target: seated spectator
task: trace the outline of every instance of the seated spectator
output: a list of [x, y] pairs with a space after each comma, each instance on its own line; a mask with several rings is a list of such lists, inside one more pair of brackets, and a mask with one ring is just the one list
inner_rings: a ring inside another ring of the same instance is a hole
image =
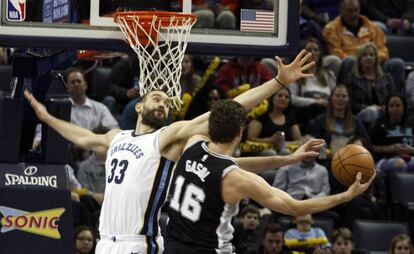
[[365, 123], [372, 127], [372, 126], [378, 118], [383, 109], [385, 102], [389, 95], [395, 93], [393, 78], [388, 74], [383, 72], [379, 62], [378, 53], [376, 48], [373, 44], [369, 43], [361, 47], [358, 51], [356, 59], [357, 62], [354, 66], [352, 72], [345, 81], [345, 83], [350, 93], [352, 109], [353, 113]]
[[306, 129], [307, 133], [314, 137], [324, 139], [331, 151], [331, 157], [339, 149], [346, 145], [349, 139], [356, 135], [362, 137], [367, 141], [369, 141], [367, 133], [364, 126], [360, 120], [359, 120], [352, 114], [349, 95], [347, 88], [343, 85], [340, 84], [335, 87], [332, 92], [329, 101], [326, 112], [308, 122], [308, 126]]
[[74, 235], [75, 243], [75, 254], [91, 254], [95, 253], [96, 242], [96, 238], [93, 233], [92, 229], [86, 226], [79, 226], [75, 231], [75, 237]]
[[[225, 93], [227, 93], [231, 90], [245, 84], [248, 84], [250, 88], [258, 86], [263, 83], [273, 78], [272, 74], [268, 67], [264, 65], [257, 61], [255, 61], [253, 57], [243, 56], [239, 56], [220, 67], [217, 75], [216, 80], [217, 87]], [[236, 97], [231, 93], [226, 95], [229, 97]]]
[[275, 223], [270, 223], [265, 226], [265, 227], [262, 234], [261, 241], [261, 245], [257, 253], [260, 254], [289, 254], [291, 253], [285, 245], [284, 242], [284, 233], [280, 225]]
[[333, 254], [352, 254], [354, 249], [354, 244], [352, 232], [347, 228], [342, 227], [337, 229], [333, 232], [332, 241], [332, 246]]
[[309, 157], [302, 160], [301, 162], [285, 166], [278, 169], [273, 183], [273, 186], [286, 192], [296, 199], [301, 200], [330, 195], [330, 191], [329, 178], [327, 168], [317, 163], [313, 157]]
[[377, 164], [377, 169], [381, 172], [388, 172], [396, 170], [409, 171], [414, 170], [414, 160], [411, 158], [414, 153], [414, 139], [412, 122], [407, 119], [407, 109], [405, 99], [398, 95], [392, 95], [387, 99], [384, 117], [379, 119], [370, 133], [374, 152], [380, 159]]
[[305, 49], [313, 54], [311, 60], [315, 61], [315, 65], [308, 69], [308, 72], [314, 74], [313, 78], [301, 79], [289, 86], [292, 96], [292, 105], [295, 107], [297, 115], [301, 116], [299, 120], [301, 126], [310, 119], [311, 119], [324, 112], [328, 103], [328, 99], [332, 90], [336, 84], [336, 79], [334, 74], [324, 68], [322, 63], [323, 55], [321, 45], [315, 38], [308, 38], [303, 43], [301, 49]]
[[351, 71], [356, 61], [355, 58], [358, 48], [366, 43], [370, 42], [377, 47], [380, 63], [384, 65], [384, 70], [392, 75], [395, 82], [400, 88], [404, 82], [405, 76], [405, 63], [400, 59], [389, 59], [388, 49], [386, 46], [386, 36], [377, 25], [366, 17], [360, 14], [360, 7], [359, 0], [341, 0], [340, 9], [340, 16], [327, 24], [324, 29], [323, 34], [326, 40], [330, 54], [334, 54], [343, 59], [342, 66], [338, 76], [338, 83], [343, 83], [346, 77]]
[[[279, 154], [288, 154], [291, 152], [285, 149], [285, 141], [290, 142], [299, 142], [301, 137], [301, 133], [298, 125], [293, 115], [290, 111], [290, 93], [288, 89], [282, 89], [270, 98], [269, 105], [269, 111], [266, 113], [251, 121], [248, 126], [247, 140], [253, 141], [270, 143], [278, 150]], [[259, 154], [269, 156], [277, 154], [275, 150], [272, 148], [263, 151]]]
[[185, 119], [185, 116], [193, 98], [200, 88], [196, 87], [200, 81], [201, 77], [195, 73], [193, 59], [191, 55], [185, 55], [181, 64], [182, 68], [182, 73], [180, 78], [181, 92], [181, 98], [183, 102], [180, 111], [175, 112], [174, 117], [175, 115], [175, 120], [181, 120]]
[[311, 214], [306, 214], [308, 215], [297, 216], [293, 219], [293, 223], [296, 224], [296, 228], [293, 228], [286, 231], [285, 236], [285, 244], [292, 250], [303, 251], [313, 253], [331, 253], [331, 245], [328, 240], [324, 231], [320, 228], [312, 227], [313, 223], [313, 219]]
[[369, 18], [377, 23], [381, 29], [387, 34], [397, 33], [401, 34], [414, 33], [414, 6], [410, 0], [367, 0], [362, 0], [361, 3], [362, 12]]
[[[102, 103], [91, 99], [86, 96], [86, 92], [88, 87], [82, 70], [75, 68], [69, 68], [66, 75], [67, 91], [70, 96], [69, 100], [72, 102], [71, 113], [71, 122], [91, 131], [99, 126], [103, 126], [110, 129], [119, 128], [118, 122], [117, 121], [106, 106]], [[72, 147], [71, 152], [71, 157], [70, 161], [72, 166], [77, 169], [77, 163], [86, 158], [89, 154], [89, 152], [85, 152], [77, 147]], [[33, 146], [35, 150], [37, 149], [41, 139], [41, 125], [39, 124], [36, 129], [36, 133]]]
[[193, 1], [192, 5], [193, 9], [192, 12], [197, 16], [197, 20], [194, 26], [196, 28], [208, 28], [231, 29], [235, 29], [237, 20], [235, 15], [238, 10], [238, 1], [232, 0], [222, 0], [218, 1], [208, 0], [196, 0], [198, 1]]
[[407, 234], [400, 234], [396, 236], [391, 240], [389, 254], [413, 254], [414, 252], [413, 244], [410, 238]]
[[247, 205], [241, 210], [240, 215], [240, 225], [235, 227], [234, 236], [232, 242], [238, 254], [242, 254], [255, 253], [259, 245], [259, 241], [258, 228], [260, 220], [260, 213], [259, 208], [253, 205]]

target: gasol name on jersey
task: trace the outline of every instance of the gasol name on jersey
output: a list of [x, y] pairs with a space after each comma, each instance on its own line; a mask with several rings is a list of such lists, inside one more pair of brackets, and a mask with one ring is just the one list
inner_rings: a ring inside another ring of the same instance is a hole
[[200, 179], [203, 182], [205, 182], [205, 178], [210, 174], [210, 172], [202, 163], [195, 161], [190, 160], [186, 160], [186, 171], [189, 172], [196, 174]]
[[128, 151], [130, 152], [138, 159], [144, 155], [144, 154], [141, 148], [135, 144], [131, 143], [122, 143], [124, 144], [120, 144], [111, 149], [111, 156], [115, 153], [121, 151]]

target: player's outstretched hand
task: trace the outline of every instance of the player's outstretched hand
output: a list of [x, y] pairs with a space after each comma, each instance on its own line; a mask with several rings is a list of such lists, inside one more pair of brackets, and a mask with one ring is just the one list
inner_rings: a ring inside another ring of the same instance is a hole
[[315, 64], [314, 61], [309, 61], [312, 54], [303, 49], [290, 64], [285, 65], [282, 61], [278, 56], [274, 57], [278, 66], [278, 74], [277, 78], [285, 85], [288, 85], [292, 83], [301, 78], [308, 78], [314, 75], [305, 71]]
[[350, 192], [351, 196], [351, 198], [353, 198], [358, 195], [366, 191], [376, 176], [376, 170], [374, 170], [374, 173], [369, 180], [365, 183], [361, 183], [362, 175], [361, 171], [357, 173], [355, 182], [348, 188], [348, 192]]
[[322, 139], [310, 139], [304, 144], [299, 147], [295, 152], [291, 154], [292, 159], [296, 162], [298, 162], [308, 157], [315, 157], [319, 155], [318, 151], [322, 148], [325, 143], [326, 142]]
[[46, 108], [43, 104], [36, 100], [36, 99], [29, 91], [25, 90], [24, 93], [24, 95], [35, 112], [40, 121], [45, 122], [48, 117], [50, 116], [46, 109]]

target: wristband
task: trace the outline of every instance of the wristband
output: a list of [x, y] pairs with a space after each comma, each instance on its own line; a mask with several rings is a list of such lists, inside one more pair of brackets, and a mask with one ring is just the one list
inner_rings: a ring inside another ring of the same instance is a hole
[[280, 84], [283, 88], [288, 89], [286, 85], [283, 83], [275, 76], [274, 78], [276, 82]]

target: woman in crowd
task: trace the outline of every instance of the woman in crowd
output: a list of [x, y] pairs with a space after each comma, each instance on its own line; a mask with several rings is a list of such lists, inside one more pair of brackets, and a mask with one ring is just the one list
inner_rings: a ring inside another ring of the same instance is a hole
[[79, 226], [75, 231], [75, 253], [78, 254], [93, 254], [95, 249], [96, 243], [96, 239], [92, 231], [89, 227], [85, 226]]
[[336, 84], [336, 78], [332, 71], [326, 70], [323, 66], [323, 54], [320, 42], [316, 39], [311, 37], [307, 39], [303, 42], [302, 49], [306, 49], [307, 51], [312, 53], [312, 59], [315, 63], [314, 67], [309, 68], [308, 72], [313, 73], [313, 77], [299, 80], [295, 83], [289, 86], [292, 94], [292, 104], [301, 116], [300, 123], [305, 123], [310, 119], [324, 112], [328, 103], [328, 99], [332, 90]]
[[354, 67], [352, 71], [345, 81], [345, 84], [348, 88], [352, 102], [351, 104], [353, 113], [369, 126], [376, 122], [382, 110], [387, 98], [393, 93], [394, 93], [395, 87], [393, 79], [391, 75], [383, 72], [379, 58], [377, 49], [373, 44], [369, 43], [361, 47], [358, 51], [356, 59], [357, 64]]
[[[299, 142], [301, 137], [301, 133], [298, 125], [293, 115], [290, 111], [290, 93], [288, 89], [282, 89], [272, 96], [269, 102], [269, 111], [266, 113], [251, 121], [248, 126], [248, 130], [247, 139], [251, 141], [264, 142], [273, 144], [279, 151], [279, 153], [285, 154], [290, 152], [284, 148], [285, 142]], [[276, 151], [272, 149], [269, 149], [262, 151], [261, 155], [275, 155]]]
[[407, 116], [407, 108], [405, 99], [399, 95], [391, 95], [386, 102], [385, 115], [377, 121], [371, 132], [371, 138], [374, 152], [380, 159], [377, 165], [377, 170], [384, 172], [389, 172], [395, 170], [414, 170], [414, 162], [411, 158], [414, 153], [414, 142], [413, 127]]
[[348, 143], [349, 139], [355, 136], [359, 136], [368, 141], [368, 136], [362, 123], [352, 114], [349, 95], [347, 88], [343, 85], [337, 85], [333, 90], [329, 100], [326, 112], [317, 117], [309, 122], [307, 129], [307, 133], [316, 138], [323, 138], [326, 142], [331, 150], [331, 156], [336, 151], [344, 146]]

